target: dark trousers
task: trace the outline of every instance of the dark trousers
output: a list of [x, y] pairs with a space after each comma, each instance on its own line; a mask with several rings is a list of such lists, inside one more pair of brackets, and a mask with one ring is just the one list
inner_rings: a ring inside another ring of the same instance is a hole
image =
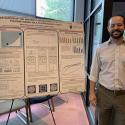
[[116, 92], [109, 90], [104, 87], [100, 85], [99, 86], [97, 90], [97, 109], [96, 107], [97, 112], [98, 116], [97, 114], [98, 120], [98, 125], [125, 125], [125, 91], [116, 91]]

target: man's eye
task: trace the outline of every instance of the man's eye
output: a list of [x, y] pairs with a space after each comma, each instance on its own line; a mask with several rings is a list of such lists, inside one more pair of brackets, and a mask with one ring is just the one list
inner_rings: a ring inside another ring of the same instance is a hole
[[117, 24], [117, 26], [123, 26], [123, 24]]
[[116, 26], [118, 26], [119, 27], [125, 25], [123, 24], [119, 23], [121, 24], [112, 24], [111, 26], [112, 28]]

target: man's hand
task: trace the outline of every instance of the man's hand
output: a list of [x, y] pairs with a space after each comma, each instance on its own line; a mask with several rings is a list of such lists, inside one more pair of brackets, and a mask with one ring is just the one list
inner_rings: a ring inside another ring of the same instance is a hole
[[96, 97], [95, 92], [90, 92], [89, 99], [89, 100], [92, 105], [92, 106], [96, 106], [97, 102], [97, 101]]
[[90, 88], [89, 99], [90, 103], [94, 106], [96, 106], [97, 102], [96, 96], [95, 93], [95, 82], [90, 80]]

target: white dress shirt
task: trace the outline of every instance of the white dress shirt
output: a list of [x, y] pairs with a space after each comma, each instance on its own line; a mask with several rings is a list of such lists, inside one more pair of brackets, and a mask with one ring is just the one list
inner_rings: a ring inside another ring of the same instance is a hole
[[109, 39], [109, 40], [104, 43], [101, 44], [97, 50], [92, 63], [91, 70], [89, 78], [92, 81], [96, 82], [98, 80], [99, 83], [108, 89], [113, 90], [125, 90], [125, 42], [124, 40], [121, 44], [117, 44]]

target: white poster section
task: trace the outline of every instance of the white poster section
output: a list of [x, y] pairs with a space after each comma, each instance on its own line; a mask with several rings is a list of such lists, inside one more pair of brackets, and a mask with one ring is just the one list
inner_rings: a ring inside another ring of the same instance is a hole
[[66, 22], [32, 18], [16, 17], [9, 17], [0, 17], [0, 99], [4, 99], [21, 98], [41, 96], [50, 95], [54, 95], [59, 93], [74, 92], [85, 92], [85, 87], [84, 56], [84, 37], [83, 24], [79, 23]]

